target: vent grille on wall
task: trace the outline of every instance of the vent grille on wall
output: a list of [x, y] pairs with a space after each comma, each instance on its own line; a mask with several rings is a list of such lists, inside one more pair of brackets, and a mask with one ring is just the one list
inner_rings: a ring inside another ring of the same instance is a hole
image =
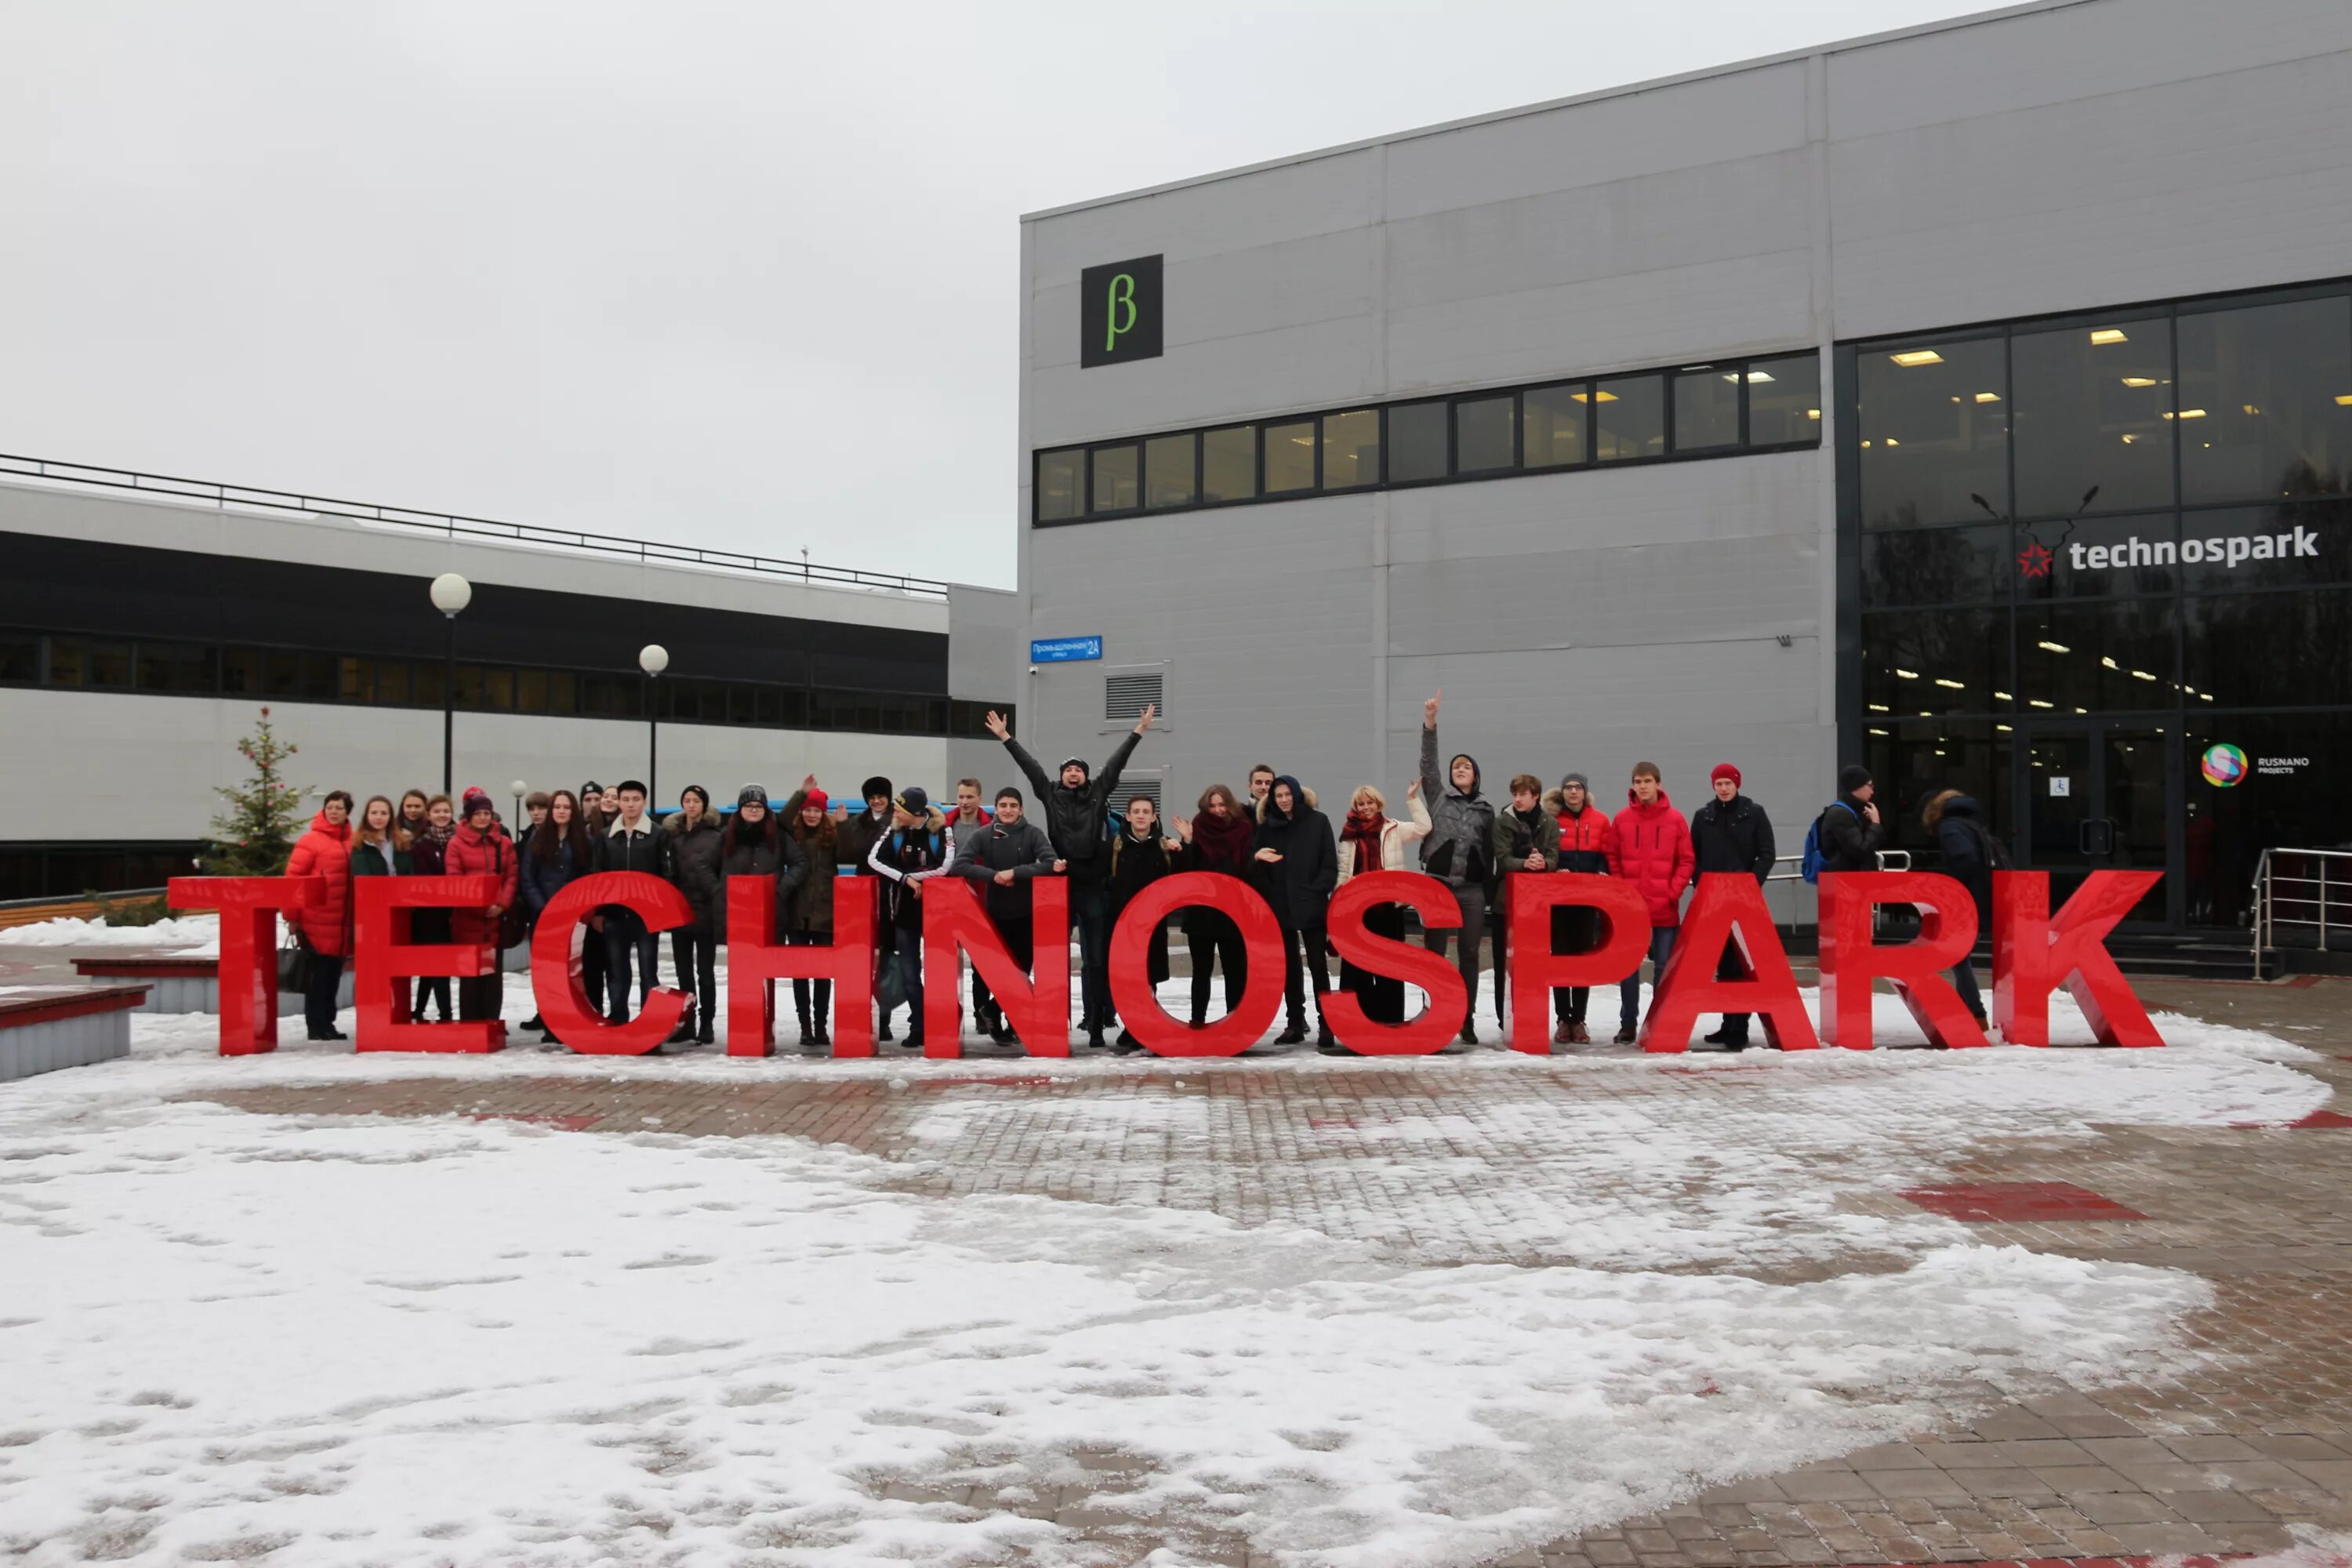
[[1106, 722], [1131, 723], [1139, 719], [1145, 708], [1163, 704], [1164, 671], [1154, 670], [1147, 673], [1106, 674], [1104, 716]]
[[1165, 810], [1162, 794], [1165, 783], [1164, 770], [1130, 771], [1123, 773], [1116, 797], [1109, 804], [1115, 813], [1123, 816], [1128, 803], [1137, 795], [1150, 796], [1156, 809], [1164, 817]]

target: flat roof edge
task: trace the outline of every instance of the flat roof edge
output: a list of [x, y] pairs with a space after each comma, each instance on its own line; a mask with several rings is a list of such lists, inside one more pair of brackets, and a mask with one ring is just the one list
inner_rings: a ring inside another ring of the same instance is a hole
[[1474, 127], [1795, 62], [1817, 56], [1826, 56], [2088, 4], [2095, 0], [2024, 0], [2021, 4], [1812, 46], [1387, 133], [1022, 214], [1017, 221], [1026, 224], [1248, 175]]

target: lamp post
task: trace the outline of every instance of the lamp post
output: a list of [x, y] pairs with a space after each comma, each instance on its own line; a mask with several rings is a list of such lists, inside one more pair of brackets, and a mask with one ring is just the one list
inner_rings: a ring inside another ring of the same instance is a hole
[[511, 836], [519, 844], [524, 831], [523, 821], [523, 798], [529, 788], [526, 781], [519, 779], [510, 782], [510, 787], [514, 799], [514, 815], [510, 819]]
[[639, 658], [640, 667], [648, 678], [646, 695], [649, 731], [648, 744], [647, 790], [649, 802], [657, 804], [659, 797], [657, 788], [657, 678], [667, 667], [669, 657], [665, 647], [657, 644], [648, 644], [640, 650]]
[[445, 674], [444, 775], [443, 795], [450, 794], [453, 786], [455, 657], [457, 617], [470, 603], [471, 586], [467, 578], [452, 571], [435, 577], [429, 590], [432, 604], [444, 614], [448, 625]]

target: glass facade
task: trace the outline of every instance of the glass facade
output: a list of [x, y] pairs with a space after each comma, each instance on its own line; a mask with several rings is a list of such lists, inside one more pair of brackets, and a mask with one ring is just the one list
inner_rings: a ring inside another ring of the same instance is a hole
[[[1968, 790], [2023, 868], [2050, 870], [2057, 900], [2093, 869], [2130, 867], [2166, 873], [2134, 915], [2150, 928], [2243, 927], [2252, 877], [2263, 847], [2344, 847], [2351, 832], [2323, 810], [2322, 793], [2352, 754], [2352, 286], [2336, 284], [2256, 295], [2184, 300], [1849, 345], [1838, 351], [1842, 743], [1876, 773], [1896, 847], [1936, 863], [1919, 808], [1938, 789]], [[1747, 418], [1786, 419], [1750, 384]], [[1675, 377], [1674, 415], [1680, 441], [1684, 381]]]

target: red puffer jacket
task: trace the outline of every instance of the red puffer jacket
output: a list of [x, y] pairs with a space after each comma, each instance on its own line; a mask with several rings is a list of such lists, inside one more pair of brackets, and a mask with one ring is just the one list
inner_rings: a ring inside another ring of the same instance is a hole
[[[470, 825], [460, 826], [446, 847], [443, 870], [447, 875], [493, 875], [500, 878], [499, 891], [491, 900], [502, 909], [514, 905], [518, 890], [519, 859], [515, 847], [495, 825], [488, 834], [478, 834]], [[499, 921], [482, 909], [452, 910], [451, 941], [461, 945], [498, 942]]]
[[351, 900], [350, 847], [353, 831], [349, 822], [330, 825], [322, 810], [295, 844], [287, 869], [288, 876], [316, 876], [325, 884], [318, 900], [299, 914], [299, 924], [303, 938], [313, 951], [323, 955], [345, 955], [350, 950], [352, 908]]
[[1679, 900], [1694, 878], [1695, 857], [1687, 824], [1662, 789], [1654, 802], [1643, 806], [1629, 787], [1628, 804], [1611, 823], [1609, 861], [1612, 875], [1633, 880], [1648, 906], [1653, 928], [1679, 925]]
[[1559, 870], [1607, 875], [1613, 839], [1610, 817], [1589, 800], [1581, 813], [1570, 814], [1561, 803], [1561, 792], [1556, 788], [1544, 794], [1542, 805], [1555, 816], [1559, 829]]

